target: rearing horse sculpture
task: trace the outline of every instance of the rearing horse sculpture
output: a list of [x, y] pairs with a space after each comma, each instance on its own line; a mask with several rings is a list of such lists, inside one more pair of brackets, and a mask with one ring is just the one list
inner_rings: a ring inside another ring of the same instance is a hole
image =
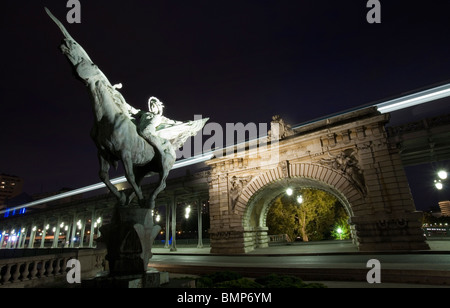
[[[47, 13], [60, 28], [65, 37], [60, 48], [73, 66], [76, 77], [86, 85], [92, 98], [95, 118], [94, 124], [91, 135], [98, 149], [98, 156], [100, 164], [99, 176], [108, 188], [117, 198], [120, 206], [128, 206], [136, 194], [141, 208], [154, 209], [156, 196], [166, 187], [166, 179], [176, 160], [175, 150], [180, 148], [189, 137], [193, 136], [202, 129], [208, 119], [197, 120], [184, 123], [170, 120], [162, 116], [162, 103], [157, 99], [153, 97], [149, 99], [149, 112], [140, 111], [127, 104], [124, 98], [117, 89], [121, 89], [121, 85], [112, 85], [104, 74], [92, 61], [85, 51], [71, 36], [59, 20], [54, 17], [47, 8]], [[133, 189], [133, 193], [127, 195], [116, 188], [109, 179], [109, 170], [111, 165], [117, 168], [119, 160], [123, 164], [126, 178]], [[159, 174], [159, 183], [148, 199], [145, 199], [140, 186], [142, 179], [149, 174]]]

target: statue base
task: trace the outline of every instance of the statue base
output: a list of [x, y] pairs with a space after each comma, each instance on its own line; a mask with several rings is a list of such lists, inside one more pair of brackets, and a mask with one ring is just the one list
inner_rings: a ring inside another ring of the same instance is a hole
[[148, 262], [152, 255], [151, 250], [152, 244], [156, 236], [160, 230], [160, 226], [153, 225], [153, 218], [152, 211], [148, 209], [134, 208], [122, 208], [116, 207], [110, 224], [104, 226], [100, 229], [103, 236], [98, 241], [105, 243], [107, 250], [106, 258], [109, 263], [109, 275], [119, 277], [138, 276], [146, 274], [148, 269]]
[[91, 279], [83, 280], [81, 284], [82, 288], [114, 288], [133, 289], [137, 288], [141, 289], [146, 288], [159, 288], [161, 285], [169, 283], [169, 272], [160, 272], [155, 269], [149, 269], [148, 271], [142, 274], [129, 275], [115, 276], [117, 275], [111, 276], [109, 272], [101, 272], [95, 277]]

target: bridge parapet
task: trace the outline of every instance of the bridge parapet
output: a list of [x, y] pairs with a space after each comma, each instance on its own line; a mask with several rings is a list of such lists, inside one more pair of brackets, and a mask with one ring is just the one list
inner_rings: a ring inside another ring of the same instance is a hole
[[[24, 255], [32, 255], [34, 256], [7, 258], [0, 258], [0, 288], [21, 288], [40, 287], [48, 285], [60, 284], [66, 283], [67, 262], [71, 259], [76, 259], [80, 261], [81, 267], [81, 279], [93, 278], [99, 272], [104, 270], [106, 251], [105, 249], [65, 250], [37, 250], [31, 252], [28, 249]], [[21, 255], [21, 250], [14, 250], [14, 256]], [[2, 251], [2, 256], [4, 254], [12, 251]]]

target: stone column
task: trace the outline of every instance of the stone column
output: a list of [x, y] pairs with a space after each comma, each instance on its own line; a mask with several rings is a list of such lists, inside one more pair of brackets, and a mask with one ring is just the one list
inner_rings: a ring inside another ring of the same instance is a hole
[[70, 244], [69, 246], [70, 248], [74, 248], [74, 239], [76, 236], [77, 220], [77, 216], [75, 212], [73, 215], [72, 230], [72, 232], [71, 232], [69, 240], [70, 240]]
[[170, 247], [169, 243], [170, 239], [170, 215], [171, 201], [168, 203], [166, 203], [166, 229], [165, 244], [164, 248], [168, 248]]
[[18, 241], [17, 239], [15, 243], [10, 242], [12, 241], [10, 240], [12, 235], [13, 235], [12, 231], [14, 231], [14, 235], [17, 235], [17, 230], [18, 230], [16, 226], [14, 226], [10, 228], [9, 233], [9, 238], [7, 243], [7, 247], [8, 249], [12, 249], [16, 248], [16, 243], [17, 245]]
[[103, 223], [103, 220], [101, 216], [102, 216], [102, 213], [98, 213], [96, 214], [100, 217], [97, 217], [97, 219], [100, 218], [100, 222], [98, 223], [97, 224], [97, 237], [98, 239], [101, 235], [101, 233], [100, 229]]
[[47, 233], [47, 229], [48, 221], [47, 217], [44, 221], [43, 226], [41, 239], [40, 248], [45, 248], [45, 240]]
[[30, 237], [28, 245], [28, 248], [34, 248], [34, 242], [36, 235], [37, 230], [37, 226], [32, 223], [31, 226], [31, 230]]
[[89, 240], [89, 248], [93, 248], [93, 243], [94, 237], [95, 227], [94, 227], [96, 219], [95, 216], [95, 209], [92, 210], [91, 219], [90, 237]]
[[14, 248], [19, 248], [19, 249], [24, 247], [25, 242], [27, 233], [27, 227], [25, 226], [20, 229], [20, 235], [18, 240]]
[[170, 199], [171, 208], [172, 224], [172, 242], [171, 246], [170, 251], [177, 251], [176, 242], [176, 209], [177, 205], [176, 203], [176, 199], [174, 195], [172, 195]]
[[6, 232], [5, 233], [4, 229], [1, 230], [0, 246], [0, 250], [3, 249], [4, 240]]
[[203, 233], [202, 220], [202, 199], [200, 199], [197, 201], [198, 217], [198, 244], [197, 248], [203, 248], [202, 233]]
[[85, 230], [86, 223], [86, 219], [84, 216], [81, 221], [81, 227], [82, 225], [80, 232], [80, 241], [79, 248], [83, 248], [84, 244]]
[[57, 220], [57, 225], [56, 225], [54, 233], [54, 237], [53, 241], [52, 248], [58, 248], [58, 244], [60, 232], [60, 226], [62, 222], [62, 218], [59, 214]]

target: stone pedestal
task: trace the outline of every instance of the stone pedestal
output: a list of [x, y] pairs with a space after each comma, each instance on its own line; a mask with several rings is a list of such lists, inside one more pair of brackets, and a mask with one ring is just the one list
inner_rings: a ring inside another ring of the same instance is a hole
[[141, 275], [146, 272], [147, 268], [148, 262], [152, 255], [151, 250], [153, 241], [160, 230], [160, 226], [154, 226], [152, 211], [148, 209], [136, 208], [123, 208], [117, 207], [113, 215], [111, 223], [102, 227], [101, 230], [102, 236], [99, 240], [106, 244], [107, 252], [106, 258], [109, 263], [110, 275], [123, 277], [129, 275]]

